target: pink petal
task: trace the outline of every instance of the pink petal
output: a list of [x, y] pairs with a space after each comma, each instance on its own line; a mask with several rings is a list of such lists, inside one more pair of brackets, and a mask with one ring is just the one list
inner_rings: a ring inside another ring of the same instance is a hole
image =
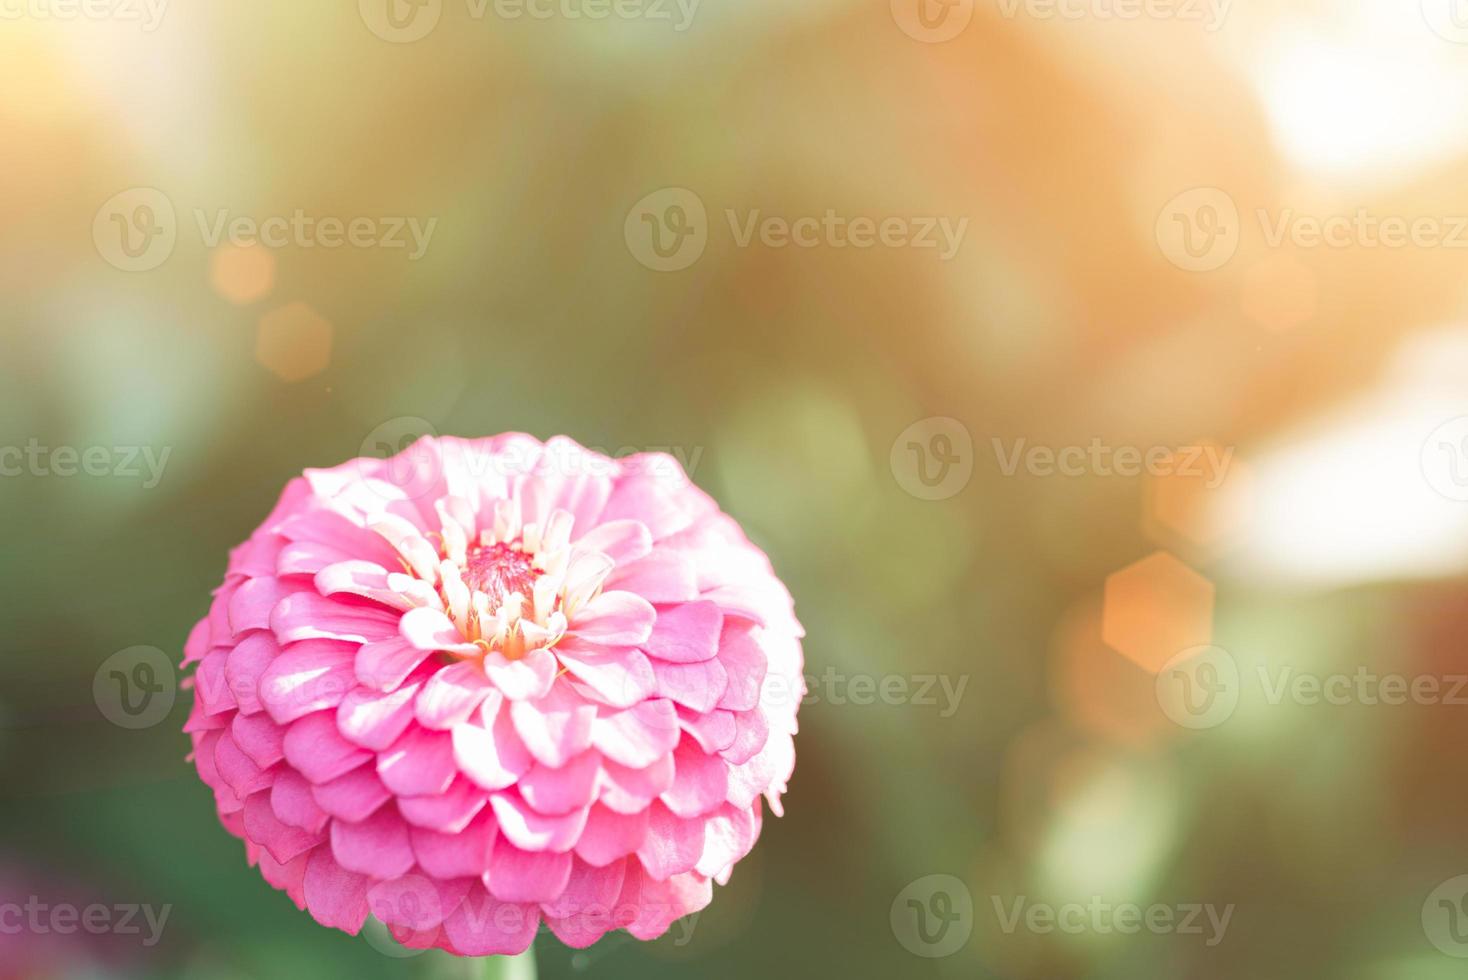
[[650, 766], [640, 769], [630, 769], [609, 761], [603, 761], [599, 800], [603, 805], [619, 813], [634, 813], [646, 809], [658, 797], [672, 787], [674, 776], [673, 756], [669, 753], [661, 756]]
[[632, 920], [618, 923], [636, 938], [643, 940], [655, 939], [665, 933], [675, 920], [706, 908], [712, 898], [712, 886], [708, 879], [694, 873], [673, 876], [663, 882], [652, 879], [640, 868], [629, 862], [622, 890], [615, 908], [636, 910]]
[[660, 881], [693, 870], [702, 852], [704, 833], [704, 821], [700, 819], [685, 820], [674, 815], [663, 805], [655, 804], [649, 811], [648, 833], [637, 853], [638, 859], [650, 878]]
[[380, 565], [360, 560], [349, 560], [328, 565], [314, 575], [314, 586], [321, 595], [353, 595], [370, 600], [401, 611], [412, 609], [412, 603], [397, 591], [388, 585], [388, 570]]
[[332, 564], [355, 559], [352, 553], [319, 542], [296, 541], [287, 543], [280, 551], [274, 571], [278, 576], [303, 575], [314, 575], [322, 569]]
[[602, 703], [615, 707], [629, 707], [652, 696], [656, 688], [656, 679], [647, 657], [635, 647], [602, 647], [583, 644], [570, 636], [557, 643], [556, 654], [569, 673], [586, 687]]
[[574, 758], [561, 768], [553, 768], [537, 763], [519, 780], [518, 787], [525, 801], [539, 813], [556, 815], [584, 809], [590, 805], [595, 795], [597, 779], [600, 767], [600, 755], [593, 751], [587, 751]]
[[448, 789], [456, 773], [452, 740], [449, 733], [430, 731], [411, 725], [392, 747], [379, 755], [377, 767], [378, 773], [391, 791], [400, 796], [421, 795], [443, 793]]
[[481, 811], [462, 831], [452, 834], [439, 832], [416, 826], [410, 826], [410, 835], [418, 864], [427, 873], [441, 879], [461, 877], [479, 878], [488, 867], [489, 853], [497, 832], [497, 824], [490, 810]]
[[456, 726], [451, 732], [455, 761], [462, 772], [483, 788], [494, 790], [511, 786], [532, 765], [532, 758], [515, 731], [503, 699], [496, 696], [485, 702], [478, 722], [471, 722]]
[[400, 797], [397, 802], [404, 818], [414, 825], [449, 834], [457, 833], [465, 828], [469, 823], [488, 803], [488, 793], [463, 776], [457, 778], [446, 793], [426, 796]]
[[634, 520], [619, 520], [599, 524], [574, 541], [577, 548], [606, 554], [619, 565], [632, 563], [646, 555], [652, 550], [652, 537], [646, 526], [642, 522]]
[[575, 846], [577, 856], [592, 865], [603, 866], [636, 852], [646, 837], [649, 819], [647, 809], [643, 808], [629, 814], [618, 813], [600, 804], [595, 804], [591, 808], [586, 825]]
[[376, 690], [389, 691], [398, 688], [417, 666], [433, 654], [432, 650], [420, 649], [400, 636], [394, 636], [386, 639], [362, 645], [358, 650], [354, 664], [355, 675], [361, 683]]
[[443, 924], [443, 931], [453, 952], [461, 956], [515, 955], [525, 951], [533, 940], [540, 922], [539, 908], [532, 904], [518, 904], [502, 902], [488, 894], [481, 885], [476, 885]]
[[241, 802], [250, 795], [269, 786], [272, 776], [259, 766], [237, 746], [230, 734], [222, 732], [214, 747], [214, 762], [220, 776]]
[[748, 711], [758, 706], [768, 664], [766, 653], [753, 636], [754, 626], [734, 620], [725, 623], [721, 635], [718, 660], [728, 674], [728, 685], [719, 702], [719, 707], [734, 711]]
[[311, 852], [304, 879], [304, 894], [308, 908], [316, 921], [324, 926], [338, 928], [354, 935], [360, 930], [368, 911], [366, 900], [370, 879], [342, 868], [332, 855], [332, 848], [321, 845]]
[[399, 626], [400, 635], [418, 649], [430, 651], [445, 651], [465, 656], [478, 656], [481, 652], [477, 646], [466, 641], [456, 625], [443, 611], [429, 607], [420, 607], [403, 614]]
[[693, 736], [704, 750], [710, 754], [722, 752], [733, 744], [737, 734], [737, 728], [734, 712], [718, 709], [703, 714], [681, 706], [678, 709], [679, 724], [683, 731]]
[[224, 667], [225, 682], [233, 695], [242, 713], [253, 714], [264, 709], [258, 698], [259, 681], [267, 667], [279, 654], [279, 648], [272, 634], [263, 631], [249, 634], [229, 651]]
[[356, 823], [339, 820], [333, 821], [331, 828], [331, 848], [338, 862], [343, 868], [381, 879], [390, 879], [407, 873], [414, 866], [414, 858], [406, 824], [394, 808], [384, 807], [363, 821]]
[[540, 762], [553, 768], [561, 766], [591, 745], [593, 723], [596, 719], [596, 708], [564, 685], [558, 685], [546, 696], [536, 701], [515, 701], [510, 704], [510, 713], [515, 729], [532, 755]]
[[376, 774], [371, 765], [361, 765], [347, 773], [313, 788], [313, 797], [321, 809], [340, 820], [355, 822], [363, 821], [376, 812], [390, 799], [391, 795]]
[[335, 723], [334, 712], [322, 711], [304, 717], [292, 722], [285, 736], [283, 747], [287, 762], [310, 781], [319, 785], [346, 773], [372, 758], [371, 754], [350, 743], [339, 734]]
[[727, 688], [728, 680], [727, 674], [719, 659], [693, 663], [672, 663], [654, 660], [652, 664], [657, 683], [657, 694], [698, 712], [712, 711], [719, 703]]
[[705, 825], [704, 849], [696, 869], [699, 873], [709, 877], [715, 876], [747, 855], [758, 837], [759, 825], [757, 820], [758, 804], [752, 809], [743, 809], [726, 804], [708, 818]]
[[491, 803], [502, 837], [521, 850], [563, 852], [572, 849], [585, 825], [588, 810], [576, 811], [569, 814], [552, 816], [538, 813], [516, 794], [501, 792], [491, 797]]
[[232, 631], [237, 636], [249, 630], [262, 630], [270, 627], [272, 613], [278, 603], [290, 595], [301, 591], [303, 586], [282, 581], [273, 577], [252, 578], [243, 583], [229, 601], [229, 620]]
[[612, 910], [625, 879], [626, 861], [618, 861], [605, 867], [594, 867], [577, 860], [573, 866], [571, 874], [564, 891], [554, 901], [541, 903], [548, 925], [561, 941], [575, 948], [587, 948], [613, 928]]
[[679, 741], [679, 727], [673, 703], [662, 698], [643, 702], [624, 711], [599, 714], [592, 726], [592, 744], [610, 759], [625, 766], [636, 769], [644, 768], [672, 751]]
[[374, 751], [384, 751], [397, 739], [414, 719], [414, 702], [421, 688], [420, 683], [412, 683], [387, 694], [360, 688], [352, 689], [337, 709], [337, 726], [342, 735], [355, 744]]
[[518, 701], [543, 697], [551, 690], [557, 670], [555, 657], [545, 648], [536, 648], [517, 660], [509, 661], [496, 651], [485, 656], [482, 662], [483, 670], [499, 691], [509, 698]]
[[564, 891], [570, 876], [573, 860], [571, 853], [556, 853], [523, 851], [512, 844], [502, 835], [492, 848], [488, 870], [484, 876], [484, 883], [492, 895], [504, 901], [519, 902], [547, 902], [556, 898]]
[[740, 765], [752, 758], [762, 750], [768, 739], [769, 731], [767, 719], [761, 710], [757, 709], [734, 714], [735, 726], [735, 739], [722, 753], [725, 759], [732, 765]]
[[317, 543], [337, 552], [369, 561], [384, 567], [395, 568], [397, 561], [396, 553], [380, 536], [366, 528], [352, 522], [342, 515], [327, 509], [320, 509], [289, 518], [278, 527], [278, 533], [293, 541]]
[[315, 833], [323, 829], [330, 815], [316, 803], [312, 790], [313, 786], [303, 777], [291, 769], [282, 769], [277, 775], [271, 789], [270, 803], [278, 819], [283, 823]]
[[706, 662], [718, 653], [723, 617], [718, 605], [708, 601], [696, 601], [660, 608], [657, 612], [657, 619], [650, 637], [640, 646], [648, 655], [659, 660], [678, 663]]
[[591, 643], [608, 646], [633, 646], [643, 644], [652, 632], [657, 613], [652, 604], [640, 596], [624, 591], [606, 591], [597, 596], [577, 610], [569, 632]]
[[661, 795], [660, 799], [674, 815], [687, 819], [707, 814], [725, 802], [728, 788], [728, 766], [719, 756], [706, 754], [690, 737], [682, 741], [674, 753], [674, 781], [672, 786]]
[[314, 832], [286, 824], [279, 819], [271, 805], [269, 791], [259, 791], [246, 799], [244, 809], [244, 827], [248, 839], [266, 848], [276, 861], [283, 864], [288, 863], [323, 841], [324, 837], [319, 831]]
[[396, 633], [398, 614], [374, 604], [351, 601], [345, 598], [327, 598], [312, 591], [289, 594], [274, 607], [270, 624], [279, 642], [283, 644], [306, 639], [331, 639], [363, 643], [384, 639]]
[[260, 678], [259, 699], [274, 720], [284, 724], [316, 711], [337, 706], [356, 683], [353, 662], [357, 647], [353, 643], [324, 640], [308, 640], [287, 646], [267, 667]]
[[264, 714], [258, 713], [253, 715], [236, 714], [231, 727], [231, 735], [236, 745], [261, 769], [268, 769], [284, 757], [283, 748], [284, 730]]
[[605, 588], [632, 592], [653, 603], [680, 603], [697, 599], [699, 594], [697, 579], [692, 561], [684, 554], [674, 550], [664, 549], [654, 551], [645, 557], [628, 564], [619, 564], [607, 578]]
[[370, 913], [380, 921], [424, 940], [431, 940], [446, 917], [457, 907], [474, 884], [473, 880], [433, 881], [421, 874], [411, 873], [374, 883], [366, 895]]
[[437, 671], [429, 678], [415, 702], [414, 712], [419, 723], [430, 729], [448, 730], [466, 721], [494, 688], [477, 663], [462, 661]]
[[645, 524], [656, 542], [675, 533], [690, 525], [691, 519], [675, 501], [670, 490], [660, 477], [639, 472], [619, 480], [601, 515], [601, 520], [606, 522], [622, 519], [635, 519]]

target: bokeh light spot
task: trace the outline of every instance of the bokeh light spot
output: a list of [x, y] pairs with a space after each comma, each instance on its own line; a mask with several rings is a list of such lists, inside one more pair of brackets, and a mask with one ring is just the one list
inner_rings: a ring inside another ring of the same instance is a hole
[[257, 243], [242, 245], [226, 243], [213, 250], [210, 261], [210, 283], [219, 295], [235, 305], [245, 305], [263, 298], [275, 287], [276, 259], [272, 251]]
[[305, 302], [295, 302], [274, 310], [262, 316], [258, 325], [256, 356], [260, 363], [283, 380], [290, 382], [301, 381], [323, 371], [329, 365], [332, 343], [333, 325]]
[[1170, 554], [1159, 551], [1109, 576], [1105, 584], [1102, 630], [1104, 642], [1154, 674], [1174, 655], [1187, 647], [1208, 644], [1212, 638], [1214, 587], [1210, 581]]

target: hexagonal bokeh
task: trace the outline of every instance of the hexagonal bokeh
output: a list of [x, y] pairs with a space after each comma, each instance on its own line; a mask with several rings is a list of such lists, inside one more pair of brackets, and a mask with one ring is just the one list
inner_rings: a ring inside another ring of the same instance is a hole
[[1162, 544], [1185, 543], [1207, 549], [1219, 548], [1228, 544], [1247, 520], [1252, 507], [1253, 473], [1232, 449], [1208, 442], [1173, 455], [1162, 472], [1150, 478], [1146, 487], [1144, 526], [1149, 535]]
[[224, 243], [214, 249], [210, 259], [210, 283], [218, 294], [235, 305], [244, 305], [264, 298], [275, 287], [276, 259], [272, 251], [257, 243], [242, 245]]
[[1214, 590], [1212, 582], [1167, 552], [1159, 551], [1110, 575], [1105, 582], [1102, 628], [1103, 639], [1111, 647], [1155, 674], [1173, 656], [1184, 648], [1211, 643]]
[[256, 357], [261, 364], [283, 380], [290, 382], [301, 381], [323, 371], [330, 362], [333, 328], [331, 323], [306, 303], [297, 301], [268, 312], [259, 321], [257, 336]]

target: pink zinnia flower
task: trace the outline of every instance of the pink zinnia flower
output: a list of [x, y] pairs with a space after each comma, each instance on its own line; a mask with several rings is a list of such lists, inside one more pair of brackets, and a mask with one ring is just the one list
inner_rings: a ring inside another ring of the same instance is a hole
[[649, 453], [614, 461], [566, 440], [508, 434], [486, 439], [425, 438], [391, 460], [361, 459], [292, 480], [268, 519], [233, 554], [209, 614], [188, 637], [185, 664], [197, 663], [194, 706], [187, 726], [199, 775], [214, 791], [220, 818], [265, 877], [323, 924], [356, 933], [370, 911], [410, 946], [437, 946], [462, 955], [517, 953], [528, 947], [542, 919], [567, 945], [585, 947], [615, 928], [649, 940], [706, 903], [759, 836], [762, 795], [776, 814], [792, 768], [803, 656], [791, 599], [764, 555], [669, 456]]

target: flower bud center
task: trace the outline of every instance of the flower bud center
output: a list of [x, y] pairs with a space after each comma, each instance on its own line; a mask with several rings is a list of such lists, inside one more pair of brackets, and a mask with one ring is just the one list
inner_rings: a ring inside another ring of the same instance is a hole
[[498, 543], [488, 546], [475, 546], [468, 551], [463, 572], [465, 585], [483, 592], [489, 597], [491, 609], [497, 608], [512, 593], [518, 593], [527, 599], [531, 597], [535, 581], [543, 572], [533, 566], [532, 558], [517, 546], [503, 543]]

